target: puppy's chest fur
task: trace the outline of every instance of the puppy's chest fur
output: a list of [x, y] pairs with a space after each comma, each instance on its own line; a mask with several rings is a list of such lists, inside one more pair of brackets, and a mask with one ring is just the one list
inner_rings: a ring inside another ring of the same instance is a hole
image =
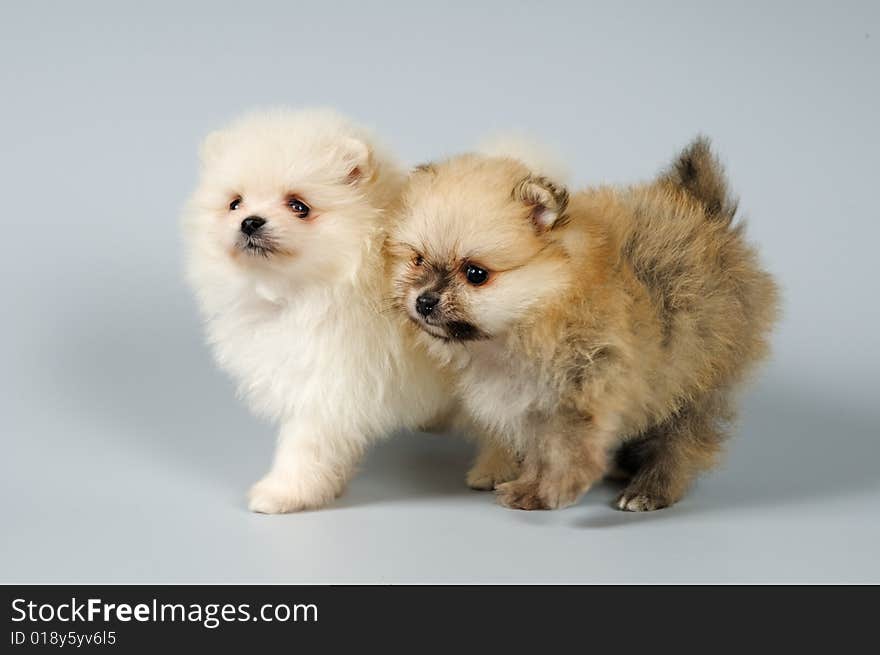
[[540, 364], [509, 350], [504, 341], [493, 341], [471, 343], [468, 349], [469, 358], [460, 373], [458, 384], [460, 398], [472, 416], [499, 439], [507, 443], [516, 450], [521, 450], [529, 439], [535, 434], [535, 429], [558, 404], [560, 393], [551, 376], [542, 372]]
[[257, 287], [244, 291], [227, 310], [209, 322], [208, 329], [219, 363], [238, 379], [240, 392], [259, 413], [275, 418], [297, 416], [310, 417], [314, 420], [331, 420], [345, 430], [377, 432], [422, 421], [431, 416], [443, 397], [443, 391], [426, 359], [413, 352], [403, 344], [393, 322], [382, 316], [358, 293], [341, 294], [318, 291], [290, 299], [276, 298], [268, 290]]

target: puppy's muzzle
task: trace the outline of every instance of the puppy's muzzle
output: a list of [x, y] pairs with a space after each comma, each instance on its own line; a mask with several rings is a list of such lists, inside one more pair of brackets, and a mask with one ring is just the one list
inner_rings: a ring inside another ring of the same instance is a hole
[[265, 225], [266, 221], [264, 218], [257, 216], [251, 216], [244, 219], [241, 224], [241, 232], [248, 236], [251, 236], [255, 234]]

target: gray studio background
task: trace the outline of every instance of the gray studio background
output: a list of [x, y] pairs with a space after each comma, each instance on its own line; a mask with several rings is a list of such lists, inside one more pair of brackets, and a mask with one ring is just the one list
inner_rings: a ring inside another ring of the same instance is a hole
[[[880, 439], [877, 257], [880, 223], [877, 201], [880, 98], [880, 6], [877, 2], [771, 3], [504, 2], [359, 3], [306, 2], [164, 3], [5, 3], [0, 12], [0, 172], [3, 225], [0, 399], [0, 582], [538, 582], [880, 581]], [[615, 488], [602, 485], [573, 508], [548, 514], [507, 511], [462, 484], [471, 448], [455, 438], [415, 435], [398, 438], [373, 451], [347, 494], [328, 510], [284, 517], [248, 514], [243, 493], [268, 467], [274, 429], [250, 417], [203, 347], [193, 302], [181, 279], [178, 210], [195, 182], [197, 144], [203, 135], [249, 107], [275, 105], [334, 105], [373, 126], [408, 164], [467, 148], [488, 132], [516, 127], [547, 140], [570, 158], [577, 183], [623, 183], [651, 176], [699, 130], [714, 138], [766, 262], [785, 288], [785, 318], [775, 337], [775, 356], [744, 399], [743, 416], [725, 464], [675, 508], [641, 516], [611, 510]]]

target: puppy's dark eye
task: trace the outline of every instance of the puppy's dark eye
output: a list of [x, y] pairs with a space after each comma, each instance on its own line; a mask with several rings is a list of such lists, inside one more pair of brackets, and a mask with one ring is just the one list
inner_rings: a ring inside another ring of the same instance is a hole
[[290, 198], [287, 202], [288, 206], [298, 218], [303, 219], [308, 218], [310, 211], [310, 207], [297, 198]]
[[424, 262], [423, 258], [421, 255], [417, 255], [413, 260], [413, 264], [418, 267], [422, 266]]
[[241, 197], [237, 197], [230, 203], [229, 208], [232, 212], [233, 211], [237, 210], [240, 206], [242, 201]]
[[473, 264], [468, 264], [465, 270], [465, 275], [468, 282], [475, 286], [483, 285], [489, 278], [489, 273], [485, 270]]

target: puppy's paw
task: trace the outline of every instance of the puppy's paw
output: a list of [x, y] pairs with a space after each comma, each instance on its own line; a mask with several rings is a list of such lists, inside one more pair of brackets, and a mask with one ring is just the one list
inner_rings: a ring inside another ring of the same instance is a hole
[[551, 478], [544, 477], [525, 479], [521, 478], [496, 486], [496, 492], [499, 502], [506, 507], [529, 510], [538, 509], [559, 509], [575, 504], [588, 489], [593, 481], [588, 476], [573, 472]]
[[496, 486], [496, 496], [499, 503], [507, 508], [527, 510], [549, 509], [542, 498], [539, 487], [539, 481], [535, 479], [516, 479]]
[[494, 489], [501, 484], [515, 479], [519, 474], [519, 465], [513, 457], [498, 454], [488, 457], [480, 456], [467, 474], [466, 481], [468, 487], [475, 490], [486, 491]]
[[484, 471], [474, 467], [468, 471], [466, 478], [466, 483], [469, 488], [479, 491], [489, 491], [495, 489], [497, 485], [509, 480], [501, 477], [497, 479], [492, 471]]
[[254, 512], [268, 514], [280, 514], [320, 508], [330, 503], [341, 491], [330, 485], [322, 485], [318, 484], [306, 485], [282, 476], [270, 473], [254, 485], [250, 490], [248, 496], [248, 508]]
[[617, 508], [624, 511], [637, 512], [653, 511], [664, 508], [672, 504], [663, 497], [647, 493], [632, 492], [625, 490], [618, 498], [616, 502]]

